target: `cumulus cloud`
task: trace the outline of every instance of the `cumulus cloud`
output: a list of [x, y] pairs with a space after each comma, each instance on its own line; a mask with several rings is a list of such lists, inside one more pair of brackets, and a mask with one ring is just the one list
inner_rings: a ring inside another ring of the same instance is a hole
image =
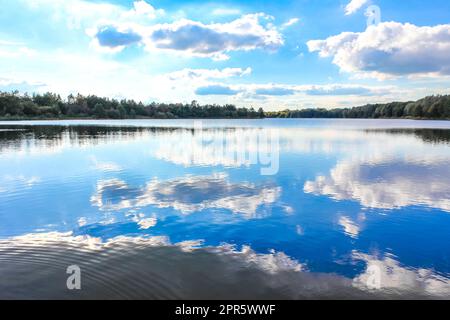
[[155, 18], [159, 15], [164, 15], [164, 12], [165, 13], [163, 9], [156, 9], [150, 4], [143, 0], [139, 0], [134, 2], [133, 5], [134, 9], [125, 14], [132, 15], [142, 15], [150, 19], [154, 19]]
[[133, 44], [137, 43], [142, 40], [142, 37], [137, 33], [131, 30], [121, 30], [112, 26], [105, 26], [100, 28], [97, 32], [95, 36], [97, 38], [99, 45], [112, 48], [117, 47], [124, 47]]
[[137, 223], [140, 227], [140, 229], [146, 230], [152, 227], [156, 226], [157, 222], [157, 219], [155, 218], [144, 218], [146, 219], [142, 219], [138, 221], [137, 222]]
[[[170, 23], [156, 23], [165, 14], [164, 10], [155, 8], [149, 3], [143, 0], [134, 1], [132, 9], [122, 5], [94, 2], [83, 0], [36, 0], [30, 1], [20, 0], [18, 10], [30, 12], [36, 15], [42, 24], [54, 29], [55, 25], [72, 30], [84, 30], [92, 39], [94, 48], [106, 47], [109, 51], [116, 52], [127, 46], [139, 43], [143, 44], [147, 50], [165, 50], [196, 57], [207, 57], [220, 60], [227, 59], [230, 51], [245, 51], [257, 49], [275, 50], [284, 44], [282, 35], [270, 21], [274, 18], [263, 13], [246, 14], [227, 23], [214, 23], [206, 24], [196, 21], [185, 19], [180, 19]], [[228, 8], [216, 9], [213, 13], [222, 15], [241, 14], [237, 10]]]
[[229, 23], [206, 25], [202, 23], [189, 20], [184, 20], [178, 21], [172, 24], [164, 24], [155, 26], [150, 35], [147, 45], [154, 48], [188, 52], [193, 55], [210, 57], [220, 60], [227, 59], [226, 52], [242, 50], [244, 51], [253, 50], [259, 48], [273, 50], [278, 48], [284, 43], [281, 35], [277, 30], [272, 27], [262, 25], [260, 20], [266, 20], [271, 18], [264, 14], [250, 14], [242, 17]]
[[350, 15], [355, 13], [365, 5], [368, 1], [369, 0], [351, 0], [347, 5], [345, 8], [345, 13], [346, 15]]
[[395, 76], [418, 75], [431, 75], [435, 76], [450, 75], [450, 29], [450, 25], [441, 25], [429, 27], [420, 27], [409, 23], [385, 22], [367, 28], [364, 32], [357, 33], [353, 32], [346, 32], [328, 38], [324, 40], [312, 40], [307, 43], [310, 52], [318, 52], [321, 57], [332, 57], [334, 62], [343, 72], [357, 73], [361, 75], [382, 78]]
[[[228, 23], [204, 24], [200, 22], [184, 19], [171, 23], [158, 24], [148, 27], [134, 24], [125, 26], [117, 25], [108, 25], [110, 35], [102, 40], [107, 43], [108, 47], [121, 47], [125, 45], [122, 39], [124, 35], [120, 29], [128, 29], [126, 35], [134, 34], [129, 44], [135, 43], [138, 35], [143, 39], [139, 42], [144, 44], [147, 50], [166, 50], [186, 54], [190, 56], [207, 57], [217, 60], [229, 59], [227, 53], [233, 51], [247, 51], [257, 49], [275, 50], [284, 44], [282, 36], [274, 26], [262, 23], [273, 18], [260, 13], [247, 15]], [[100, 28], [105, 28], [99, 25], [97, 32], [89, 32], [102, 47], [102, 43], [98, 37]]]
[[259, 217], [257, 210], [260, 206], [274, 204], [281, 194], [281, 188], [272, 186], [258, 186], [248, 183], [233, 184], [228, 181], [226, 175], [215, 175], [211, 176], [189, 176], [177, 179], [166, 181], [153, 180], [143, 188], [132, 188], [123, 181], [116, 179], [99, 181], [96, 192], [91, 198], [91, 203], [103, 210], [117, 210], [131, 208], [141, 208], [151, 206], [162, 208], [172, 208], [186, 214], [213, 208], [230, 210], [234, 213], [243, 215], [249, 218]]

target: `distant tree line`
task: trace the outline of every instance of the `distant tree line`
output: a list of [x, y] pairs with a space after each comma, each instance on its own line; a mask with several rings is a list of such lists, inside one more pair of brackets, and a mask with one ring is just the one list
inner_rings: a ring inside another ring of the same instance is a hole
[[176, 104], [158, 103], [154, 102], [147, 104], [125, 99], [121, 100], [104, 98], [93, 95], [86, 96], [80, 95], [69, 95], [66, 99], [62, 99], [60, 95], [49, 93], [28, 95], [28, 94], [21, 95], [17, 92], [0, 92], [0, 119], [48, 119], [81, 118], [111, 119], [140, 118], [172, 119], [185, 118], [243, 118], [251, 119], [268, 117], [273, 118], [397, 118], [432, 119], [450, 119], [450, 95], [444, 95], [430, 96], [414, 102], [395, 102], [383, 104], [371, 104], [359, 107], [336, 109], [326, 109], [322, 108], [278, 111], [274, 112], [264, 112], [262, 108], [257, 109], [251, 108], [239, 108], [231, 104], [222, 106], [214, 104], [210, 105], [201, 105], [194, 100], [189, 104], [174, 103]]
[[450, 119], [450, 95], [437, 95], [435, 96], [430, 96], [414, 102], [394, 102], [383, 104], [370, 104], [359, 107], [335, 109], [325, 109], [321, 108], [315, 109], [288, 110], [273, 112], [266, 112], [266, 117], [279, 118], [363, 118], [367, 119], [388, 118], [401, 118], [424, 119]]
[[17, 92], [8, 93], [4, 92], [0, 92], [0, 118], [7, 119], [43, 119], [76, 118], [116, 119], [135, 118], [149, 118], [166, 119], [189, 118], [262, 118], [265, 116], [262, 107], [257, 111], [253, 108], [239, 108], [231, 104], [222, 106], [216, 105], [201, 105], [194, 101], [189, 104], [175, 103], [177, 104], [155, 103], [145, 104], [131, 100], [119, 100], [99, 97], [94, 95], [84, 96], [79, 94], [75, 96], [70, 94], [65, 100], [59, 95], [51, 93], [27, 95], [29, 94], [21, 95]]

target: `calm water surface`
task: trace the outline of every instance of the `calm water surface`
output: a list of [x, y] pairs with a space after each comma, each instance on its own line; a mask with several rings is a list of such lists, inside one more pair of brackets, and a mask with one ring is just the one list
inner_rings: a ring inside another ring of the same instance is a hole
[[[450, 122], [428, 121], [340, 120], [211, 120], [199, 122], [188, 120], [131, 120], [127, 121], [62, 121], [0, 122], [0, 298], [84, 298], [136, 298], [140, 299], [215, 298], [450, 298]], [[82, 291], [69, 291], [66, 287], [66, 267], [77, 264], [82, 269]], [[274, 171], [267, 175], [261, 172], [269, 167]]]

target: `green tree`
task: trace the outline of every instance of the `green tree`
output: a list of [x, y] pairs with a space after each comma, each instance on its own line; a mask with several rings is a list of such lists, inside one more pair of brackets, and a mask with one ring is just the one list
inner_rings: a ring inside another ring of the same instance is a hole
[[260, 107], [258, 111], [259, 118], [265, 118], [265, 114], [263, 108]]
[[23, 109], [23, 113], [27, 116], [34, 116], [39, 115], [40, 111], [38, 106], [32, 101], [31, 100], [27, 100], [27, 101], [22, 102]]
[[105, 118], [106, 118], [107, 115], [105, 110], [102, 104], [99, 103], [95, 105], [94, 109], [94, 113], [95, 117], [100, 119]]
[[122, 117], [122, 119], [126, 118], [127, 114], [126, 110], [121, 104], [118, 108], [118, 111], [121, 119]]

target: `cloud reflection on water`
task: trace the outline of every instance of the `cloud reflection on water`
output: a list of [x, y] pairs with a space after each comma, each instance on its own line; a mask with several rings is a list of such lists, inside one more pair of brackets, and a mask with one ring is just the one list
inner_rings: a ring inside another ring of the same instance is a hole
[[328, 176], [319, 176], [313, 181], [307, 181], [304, 186], [304, 192], [319, 195], [325, 195], [337, 200], [355, 200], [360, 202], [363, 206], [371, 208], [392, 209], [416, 205], [422, 205], [450, 212], [450, 162], [444, 160], [429, 164], [394, 159], [383, 161], [377, 159], [372, 161], [353, 159], [340, 161], [330, 172]]
[[[46, 274], [37, 262], [66, 263], [74, 256], [81, 263], [92, 262], [93, 274], [108, 273], [115, 264], [125, 269], [110, 278], [104, 278], [103, 289], [117, 279], [117, 284], [124, 285], [131, 279], [124, 294], [138, 294], [146, 298], [183, 297], [191, 298], [202, 297], [202, 293], [228, 294], [245, 289], [250, 290], [244, 298], [266, 297], [263, 293], [271, 292], [270, 297], [309, 298], [339, 297], [343, 298], [380, 297], [450, 297], [448, 277], [426, 268], [432, 264], [440, 271], [448, 271], [444, 241], [433, 242], [435, 234], [426, 230], [422, 233], [423, 247], [409, 255], [411, 234], [415, 225], [424, 222], [402, 217], [401, 231], [392, 239], [384, 239], [385, 228], [399, 222], [394, 216], [369, 226], [356, 216], [361, 209], [358, 203], [367, 208], [391, 209], [419, 205], [428, 208], [415, 208], [419, 213], [434, 208], [449, 211], [449, 140], [444, 131], [423, 130], [372, 131], [330, 127], [325, 123], [317, 127], [298, 127], [279, 128], [281, 158], [280, 174], [272, 178], [273, 183], [253, 182], [254, 171], [247, 159], [228, 158], [216, 153], [216, 145], [206, 144], [197, 158], [193, 158], [197, 150], [185, 147], [182, 137], [197, 139], [195, 130], [188, 128], [93, 128], [79, 127], [29, 128], [27, 132], [2, 132], [0, 139], [0, 158], [6, 166], [14, 167], [16, 156], [23, 166], [15, 169], [26, 177], [35, 177], [33, 170], [38, 171], [43, 180], [33, 182], [37, 192], [27, 187], [24, 179], [16, 193], [8, 186], [0, 185], [0, 191], [4, 197], [7, 236], [38, 230], [76, 230], [107, 238], [121, 234], [125, 236], [104, 241], [91, 237], [68, 235], [55, 237], [53, 242], [41, 235], [29, 236], [29, 248], [24, 238], [8, 239], [8, 245], [0, 248], [1, 262], [9, 262], [9, 253], [18, 255], [38, 269], [28, 268], [29, 274]], [[214, 214], [165, 221], [163, 209], [152, 215], [148, 212], [151, 207], [171, 209], [187, 214], [204, 210], [225, 210], [250, 218], [265, 217], [272, 207], [279, 209], [268, 219], [249, 220], [215, 229], [211, 222]], [[378, 266], [382, 271], [383, 287], [375, 293], [366, 286], [370, 266]], [[327, 253], [336, 246], [336, 256], [341, 257], [354, 247], [359, 249], [351, 254], [357, 264], [336, 265]], [[63, 169], [56, 175], [62, 180], [50, 179], [35, 155], [41, 156], [46, 164], [56, 164]], [[168, 234], [183, 242], [174, 245], [165, 237], [131, 238], [129, 234], [157, 233]], [[227, 245], [205, 248], [201, 240], [189, 240], [188, 234], [214, 244], [224, 241], [237, 242], [240, 247], [232, 248]], [[355, 200], [357, 205], [338, 204], [298, 192], [303, 186], [306, 193], [341, 200]], [[318, 275], [309, 271], [302, 259], [321, 271], [346, 273], [346, 277]], [[144, 167], [155, 166], [165, 176], [176, 177], [169, 180], [154, 179]], [[225, 131], [252, 135], [265, 129], [262, 120], [259, 127]], [[40, 212], [29, 213], [25, 198], [41, 203]], [[381, 257], [366, 254], [368, 241], [380, 247]], [[20, 264], [0, 265], [1, 275], [13, 274]], [[223, 174], [210, 175], [216, 165], [226, 172], [231, 166], [230, 176]], [[333, 238], [336, 227], [345, 232], [347, 237]], [[415, 268], [402, 263], [412, 257], [418, 260]], [[445, 232], [447, 220], [443, 220], [438, 229], [440, 235]], [[291, 256], [268, 250], [278, 245], [278, 250], [286, 250]], [[382, 255], [386, 251], [394, 252], [403, 259]], [[220, 137], [220, 129], [210, 129], [206, 132]], [[184, 175], [186, 172], [204, 172], [202, 176]], [[234, 140], [233, 149], [240, 149], [239, 140]], [[314, 235], [316, 231], [323, 232], [324, 238]], [[52, 152], [61, 152], [61, 157], [53, 157]], [[94, 154], [96, 161], [84, 161]], [[423, 249], [435, 245], [438, 251]], [[73, 159], [73, 166], [67, 167], [68, 159]], [[254, 249], [241, 245], [246, 243], [252, 243]], [[101, 267], [93, 262], [103, 258]], [[165, 289], [158, 284], [169, 282]], [[357, 269], [360, 265], [367, 266], [366, 270]], [[10, 280], [11, 288], [19, 288]], [[362, 237], [363, 230], [367, 230], [367, 237]], [[95, 192], [90, 188], [97, 182]]]
[[262, 212], [257, 210], [261, 206], [275, 204], [281, 193], [281, 187], [270, 185], [257, 185], [245, 182], [237, 183], [230, 183], [226, 174], [218, 174], [209, 176], [188, 176], [166, 181], [155, 179], [149, 182], [144, 188], [133, 188], [123, 181], [118, 179], [104, 180], [98, 182], [96, 192], [91, 198], [91, 203], [103, 210], [118, 210], [154, 206], [160, 208], [172, 208], [184, 214], [188, 214], [208, 209], [225, 209], [237, 214], [241, 214], [249, 218], [258, 217]]
[[[358, 299], [371, 298], [379, 299], [394, 298], [450, 298], [450, 280], [448, 276], [438, 275], [430, 269], [416, 269], [403, 266], [392, 257], [388, 256], [380, 259], [357, 251], [352, 251], [352, 259], [363, 262], [367, 268], [352, 279], [341, 276], [307, 272], [307, 266], [281, 252], [256, 253], [250, 246], [244, 246], [240, 249], [228, 244], [212, 247], [202, 247], [202, 240], [186, 241], [172, 244], [168, 237], [133, 237], [121, 236], [104, 241], [100, 239], [84, 235], [75, 236], [71, 233], [52, 233], [31, 234], [0, 240], [0, 269], [5, 281], [0, 282], [0, 298], [6, 299], [23, 298], [45, 299], [56, 297], [60, 299], [78, 298], [83, 299], [152, 299], [201, 299], [206, 297], [210, 299], [251, 298], [317, 299], [324, 298]], [[75, 264], [81, 266], [83, 290], [76, 292], [65, 291], [66, 267]], [[380, 289], [368, 288], [367, 281], [371, 274], [367, 271], [375, 265], [381, 272]], [[32, 289], [28, 282], [29, 276], [33, 278]]]
[[90, 156], [89, 158], [92, 163], [92, 168], [99, 171], [104, 172], [118, 172], [123, 170], [121, 166], [118, 164], [113, 162], [107, 161], [100, 161], [94, 156]]
[[432, 296], [440, 296], [450, 298], [450, 278], [442, 275], [436, 274], [433, 270], [422, 268], [417, 269], [404, 267], [392, 256], [388, 255], [382, 258], [354, 251], [351, 256], [355, 260], [363, 261], [366, 265], [366, 269], [364, 272], [353, 279], [354, 286], [367, 290], [367, 283], [374, 274], [371, 270], [376, 267], [380, 276], [379, 282], [380, 286], [379, 290], [390, 292], [399, 292], [403, 291], [410, 292], [422, 292]]
[[393, 209], [417, 205], [425, 206], [450, 212], [450, 163], [449, 159], [450, 151], [446, 145], [450, 140], [450, 130], [411, 130], [399, 129], [384, 130], [378, 129], [361, 132], [329, 130], [316, 136], [312, 135], [309, 145], [309, 152], [318, 152], [326, 154], [342, 154], [336, 165], [326, 175], [320, 174], [313, 180], [305, 181], [303, 191], [310, 194], [327, 196], [336, 200], [354, 200], [360, 202], [362, 206], [369, 208]]
[[359, 233], [360, 231], [360, 227], [353, 221], [348, 217], [344, 216], [342, 216], [339, 220], [339, 225], [343, 227], [344, 229], [345, 234], [346, 234], [353, 238], [358, 238]]

